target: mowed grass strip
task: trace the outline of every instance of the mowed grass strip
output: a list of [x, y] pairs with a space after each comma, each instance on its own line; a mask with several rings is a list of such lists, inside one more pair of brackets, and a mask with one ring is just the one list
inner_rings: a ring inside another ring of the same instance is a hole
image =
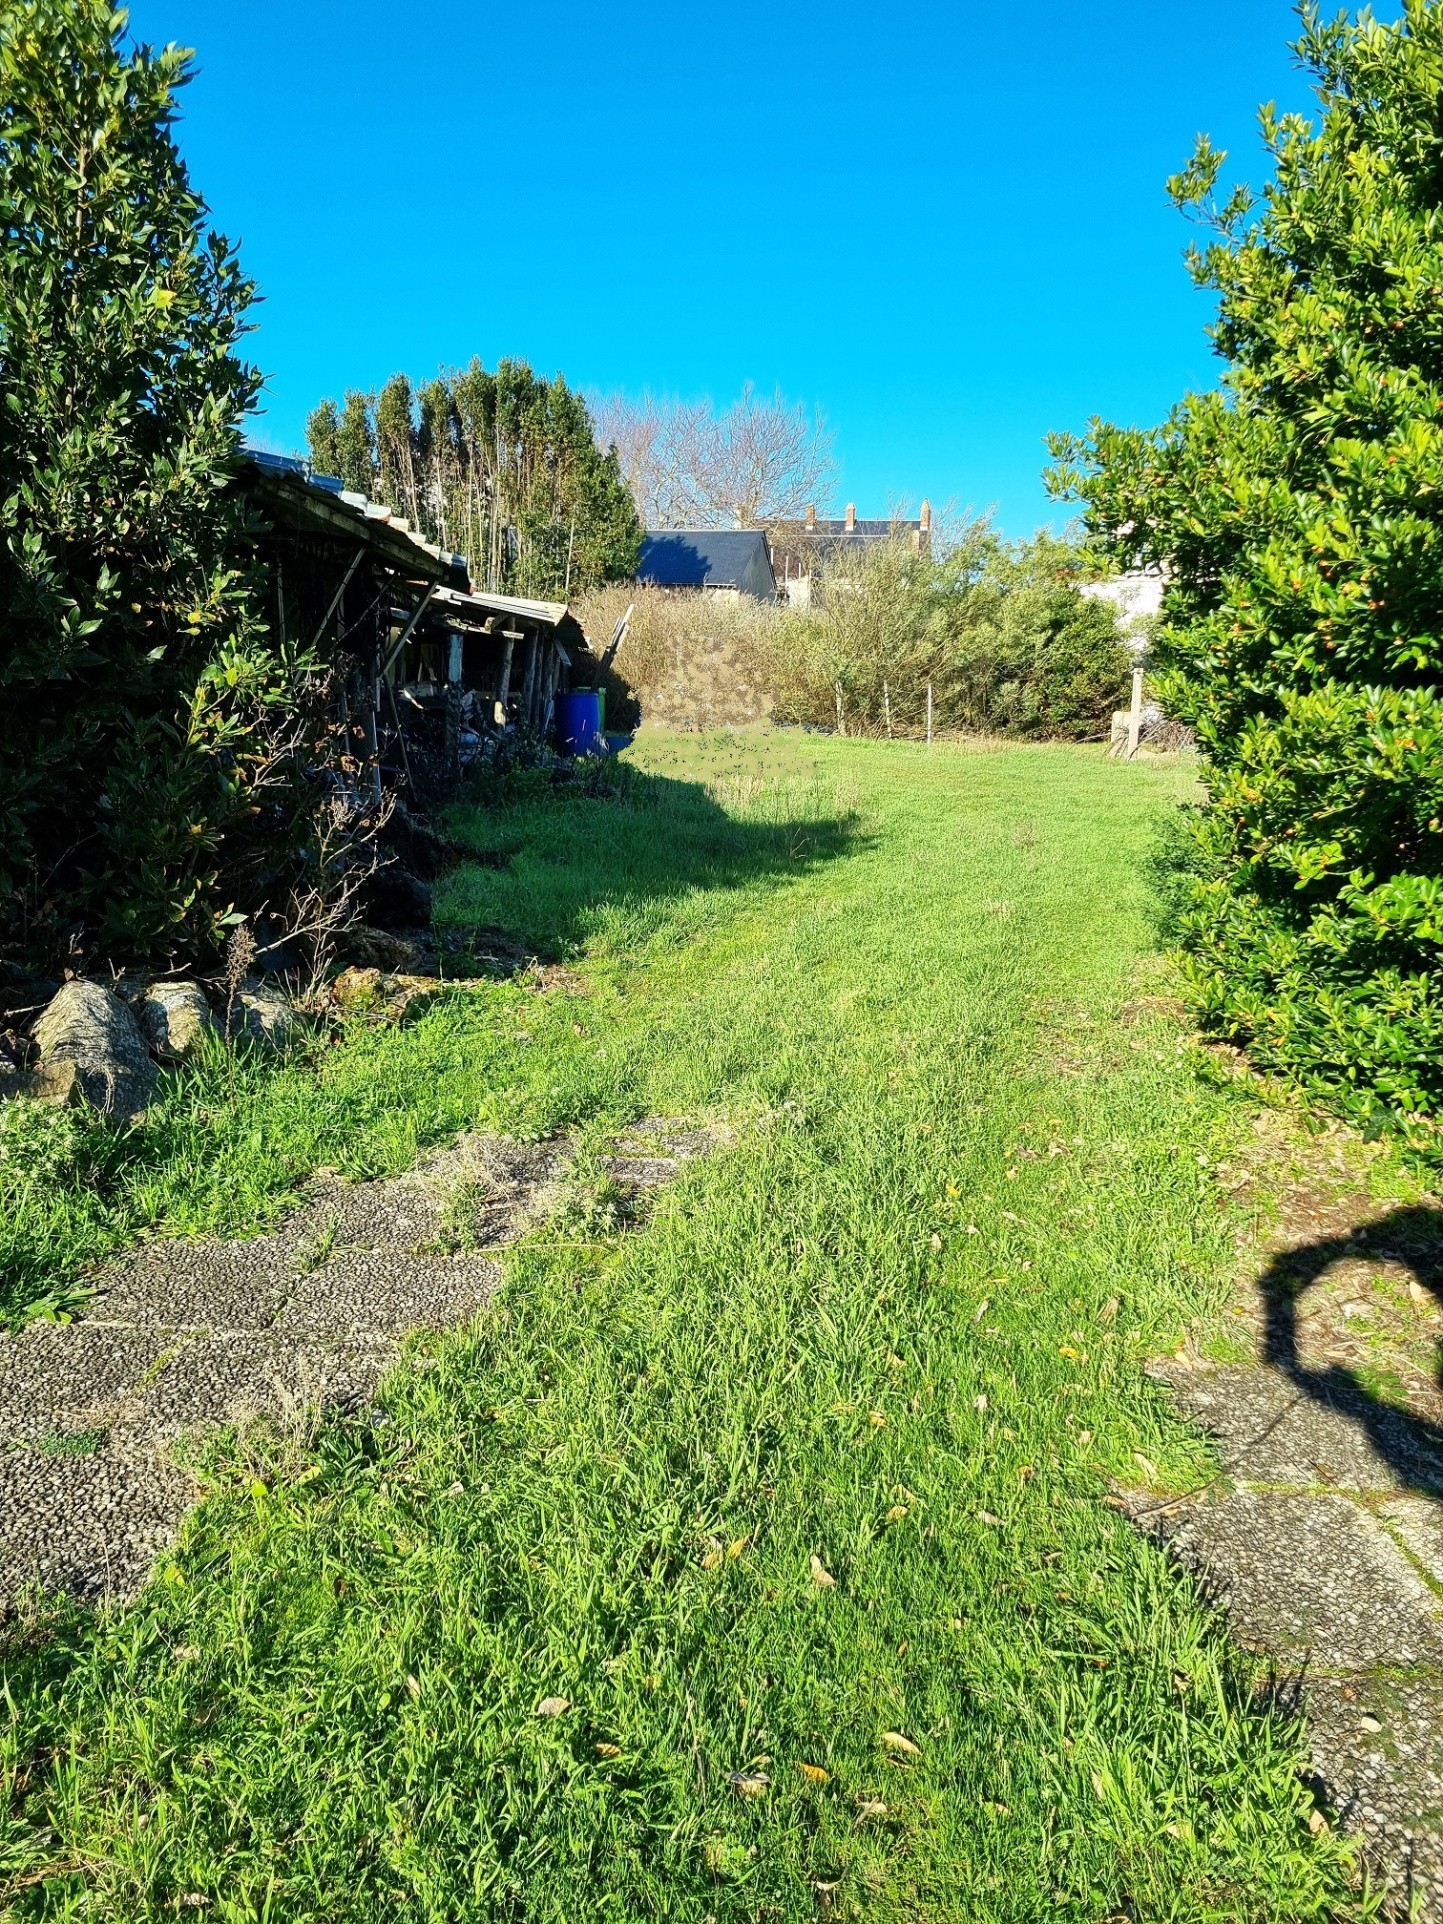
[[[1210, 1469], [1141, 1375], [1140, 1363], [1220, 1300], [1229, 1244], [1208, 1169], [1246, 1120], [1237, 1097], [1192, 1075], [1177, 1024], [1148, 1001], [1139, 857], [1185, 770], [1117, 765], [1077, 749], [949, 750], [769, 737], [688, 744], [652, 737], [636, 751], [657, 781], [625, 805], [547, 798], [469, 824], [474, 847], [509, 859], [455, 877], [449, 910], [576, 958], [590, 994], [476, 997], [391, 1040], [421, 1063], [473, 1048], [507, 1090], [476, 1100], [478, 1117], [597, 1134], [648, 1112], [730, 1117], [735, 1143], [682, 1175], [644, 1226], [608, 1237], [584, 1199], [511, 1259], [504, 1295], [475, 1329], [418, 1343], [374, 1415], [324, 1424], [312, 1441], [215, 1452], [209, 1495], [175, 1555], [136, 1605], [91, 1619], [62, 1612], [11, 1652], [4, 1869], [14, 1916], [507, 1919], [1303, 1919], [1362, 1915], [1343, 1846], [1311, 1825], [1297, 1730], [1254, 1704], [1252, 1674], [1189, 1587], [1106, 1503], [1110, 1477], [1192, 1488]], [[427, 1085], [389, 1078], [390, 1132], [455, 1127], [460, 1070]]]

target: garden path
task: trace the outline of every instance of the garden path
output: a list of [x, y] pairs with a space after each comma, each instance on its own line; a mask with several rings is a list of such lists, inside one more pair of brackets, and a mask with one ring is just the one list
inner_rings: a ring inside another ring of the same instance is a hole
[[[364, 1405], [410, 1331], [460, 1325], [483, 1305], [500, 1279], [499, 1253], [560, 1202], [575, 1148], [565, 1139], [534, 1145], [467, 1135], [399, 1178], [354, 1184], [323, 1172], [274, 1232], [245, 1240], [156, 1240], [126, 1251], [97, 1271], [87, 1312], [71, 1325], [36, 1321], [0, 1340], [0, 1616], [28, 1586], [96, 1601], [134, 1593], [201, 1489], [174, 1451], [181, 1439], [260, 1417], [300, 1429], [323, 1407]], [[652, 1118], [615, 1140], [600, 1170], [623, 1194], [655, 1189], [712, 1144], [711, 1133]]]
[[1128, 1507], [1216, 1589], [1239, 1639], [1277, 1662], [1279, 1690], [1306, 1705], [1312, 1760], [1330, 1804], [1367, 1839], [1368, 1856], [1399, 1896], [1398, 1916], [1443, 1919], [1443, 1398], [1435, 1375], [1443, 1282], [1443, 1213], [1429, 1205], [1378, 1210], [1336, 1171], [1294, 1184], [1280, 1225], [1264, 1243], [1265, 1266], [1235, 1311], [1252, 1359], [1213, 1365], [1183, 1349], [1153, 1368], [1182, 1411], [1214, 1437], [1226, 1481], [1177, 1503], [1131, 1492]]

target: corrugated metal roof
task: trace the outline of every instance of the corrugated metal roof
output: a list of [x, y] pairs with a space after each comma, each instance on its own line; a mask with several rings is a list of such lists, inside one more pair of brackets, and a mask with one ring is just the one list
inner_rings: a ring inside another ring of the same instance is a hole
[[800, 538], [822, 537], [830, 541], [837, 538], [867, 541], [882, 540], [909, 533], [921, 532], [922, 526], [920, 519], [856, 519], [850, 531], [844, 519], [818, 519], [811, 523], [795, 523], [795, 534]]
[[295, 457], [285, 456], [247, 446], [244, 450], [247, 460], [264, 474], [300, 492], [315, 491], [333, 512], [349, 513], [360, 524], [380, 525], [393, 535], [405, 539], [443, 569], [466, 575], [466, 560], [430, 542], [386, 504], [376, 502], [361, 493], [346, 489], [339, 478], [315, 474], [307, 463]]
[[549, 627], [557, 627], [569, 616], [568, 603], [546, 602], [506, 596], [487, 591], [464, 592], [441, 587], [433, 597], [433, 604], [463, 612], [474, 612], [479, 615], [503, 614]]

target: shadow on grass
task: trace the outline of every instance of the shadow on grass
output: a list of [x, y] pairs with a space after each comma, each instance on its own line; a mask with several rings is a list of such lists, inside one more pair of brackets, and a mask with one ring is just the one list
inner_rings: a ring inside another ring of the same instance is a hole
[[[1311, 1398], [1346, 1415], [1360, 1427], [1375, 1450], [1401, 1482], [1434, 1495], [1443, 1494], [1443, 1428], [1379, 1400], [1354, 1370], [1334, 1362], [1323, 1368], [1305, 1366], [1299, 1352], [1298, 1329], [1300, 1299], [1339, 1262], [1358, 1259], [1391, 1260], [1407, 1265], [1419, 1285], [1443, 1305], [1443, 1211], [1423, 1206], [1402, 1207], [1352, 1233], [1320, 1239], [1276, 1255], [1259, 1280], [1266, 1307], [1265, 1359]], [[1443, 1357], [1440, 1353], [1437, 1379], [1443, 1388]]]
[[495, 809], [462, 802], [449, 813], [448, 830], [464, 859], [444, 880], [438, 893], [437, 922], [445, 931], [475, 930], [483, 948], [494, 931], [506, 931], [545, 959], [558, 960], [599, 935], [619, 946], [642, 940], [676, 917], [676, 906], [683, 898], [783, 882], [866, 845], [870, 839], [859, 810], [841, 802], [833, 790], [808, 782], [741, 783], [721, 797], [701, 784], [633, 772], [619, 794], [600, 796], [565, 790], [541, 794]]

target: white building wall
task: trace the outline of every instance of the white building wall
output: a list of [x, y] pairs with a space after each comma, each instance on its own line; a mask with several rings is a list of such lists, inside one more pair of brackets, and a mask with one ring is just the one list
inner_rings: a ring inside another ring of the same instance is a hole
[[1124, 639], [1136, 653], [1143, 653], [1147, 647], [1149, 623], [1161, 612], [1166, 581], [1162, 571], [1134, 571], [1104, 581], [1082, 584], [1079, 591], [1087, 597], [1110, 602], [1116, 609]]

